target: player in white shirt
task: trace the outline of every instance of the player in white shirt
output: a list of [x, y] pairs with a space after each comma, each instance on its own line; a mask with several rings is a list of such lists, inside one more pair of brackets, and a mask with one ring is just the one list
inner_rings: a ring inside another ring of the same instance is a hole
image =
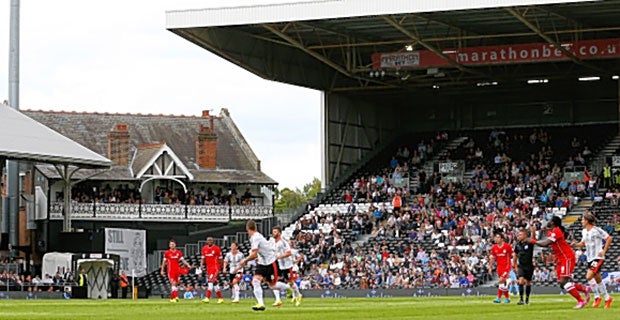
[[286, 290], [290, 287], [278, 281], [278, 269], [276, 261], [276, 253], [274, 243], [265, 239], [257, 230], [256, 221], [250, 220], [246, 224], [246, 230], [250, 237], [251, 249], [249, 255], [241, 261], [240, 265], [233, 270], [233, 273], [237, 273], [245, 265], [250, 261], [257, 259], [257, 266], [252, 281], [253, 289], [257, 304], [251, 308], [256, 311], [264, 311], [265, 309], [261, 282], [267, 283], [271, 289]]
[[[602, 281], [601, 270], [604, 260], [605, 255], [612, 242], [612, 237], [605, 231], [599, 227], [595, 226], [596, 217], [593, 214], [586, 212], [581, 221], [583, 226], [581, 242], [572, 244], [577, 247], [585, 247], [585, 252], [588, 263], [588, 268], [586, 278], [595, 295], [595, 298], [592, 307], [597, 308], [602, 301], [600, 294], [603, 294], [605, 299], [605, 308], [609, 308], [614, 299], [608, 293], [605, 285]], [[603, 246], [603, 239], [605, 243]]]
[[[279, 269], [279, 278], [283, 281], [288, 282], [293, 292], [293, 298], [296, 306], [301, 305], [301, 300], [299, 290], [295, 284], [296, 278], [292, 270], [293, 262], [292, 251], [289, 242], [282, 238], [282, 232], [281, 227], [277, 226], [272, 229], [272, 234], [276, 250]], [[276, 300], [273, 306], [281, 306], [282, 302], [280, 298], [280, 292], [277, 288], [273, 290]]]
[[223, 266], [225, 271], [228, 265], [229, 271], [229, 278], [230, 284], [232, 291], [232, 303], [239, 303], [239, 293], [240, 291], [238, 283], [241, 280], [242, 274], [241, 270], [234, 272], [237, 267], [244, 267], [240, 263], [244, 258], [244, 254], [238, 250], [238, 246], [237, 243], [233, 242], [230, 247], [230, 251], [226, 254], [224, 259]]
[[291, 301], [297, 304], [295, 305], [300, 305], [303, 295], [299, 292], [299, 288], [297, 285], [297, 280], [299, 277], [299, 273], [300, 269], [299, 265], [304, 259], [304, 255], [297, 249], [296, 249], [292, 240], [289, 240], [289, 245], [291, 249], [291, 256], [293, 261], [293, 265], [291, 269], [292, 276], [295, 280], [292, 282], [297, 290], [297, 298], [293, 297]]

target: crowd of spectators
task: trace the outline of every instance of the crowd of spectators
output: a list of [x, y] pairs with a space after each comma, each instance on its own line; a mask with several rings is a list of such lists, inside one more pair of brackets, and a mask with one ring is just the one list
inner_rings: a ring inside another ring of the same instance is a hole
[[[151, 200], [141, 198], [139, 190], [135, 186], [127, 184], [120, 184], [114, 188], [107, 184], [100, 188], [84, 185], [77, 185], [72, 188], [72, 200], [76, 202], [87, 203], [114, 203], [137, 204], [142, 203], [165, 204], [204, 205], [253, 205], [255, 198], [248, 187], [243, 194], [239, 194], [235, 188], [229, 189], [218, 188], [215, 190], [210, 187], [201, 187], [198, 190], [193, 188], [186, 193], [181, 187], [176, 189], [157, 186], [154, 191], [153, 199]], [[61, 192], [56, 195], [57, 201], [62, 201], [63, 195]]]
[[433, 250], [429, 254], [420, 246], [410, 245], [405, 241], [401, 241], [396, 245], [396, 249], [389, 249], [388, 245], [377, 241], [369, 247], [361, 247], [354, 249], [349, 246], [345, 247], [344, 253], [337, 257], [332, 257], [329, 263], [319, 264], [312, 264], [306, 275], [310, 288], [319, 289], [337, 289], [348, 288], [371, 289], [393, 289], [397, 288], [402, 289], [426, 287], [439, 287], [448, 288], [473, 286], [476, 280], [476, 269], [484, 262], [484, 258], [476, 254], [451, 254], [447, 255], [442, 251]]
[[360, 203], [378, 203], [392, 200], [397, 193], [400, 197], [406, 197], [409, 193], [409, 178], [413, 168], [421, 176], [423, 181], [426, 179], [423, 167], [424, 163], [434, 155], [435, 149], [443, 142], [448, 140], [448, 132], [438, 132], [435, 138], [421, 140], [412, 147], [406, 146], [402, 146], [397, 149], [390, 161], [373, 174], [358, 177], [353, 180], [352, 184], [343, 189], [341, 195], [341, 200], [347, 203], [353, 202]]
[[[375, 215], [373, 205], [365, 213], [345, 214], [311, 214], [301, 219], [296, 228], [297, 232], [295, 239], [302, 249], [310, 243], [312, 250], [308, 257], [312, 287], [335, 287], [339, 284], [373, 288], [382, 287], [394, 288], [471, 286], [487, 279], [487, 252], [492, 244], [490, 240], [492, 232], [501, 232], [507, 235], [508, 242], [515, 238], [519, 228], [535, 223], [539, 228], [552, 213], [538, 205], [534, 199], [525, 197], [516, 199], [513, 205], [500, 204], [501, 200], [494, 197], [454, 201], [454, 206], [433, 207], [431, 197], [422, 196], [398, 211], [385, 212]], [[353, 230], [370, 235], [370, 246], [354, 248], [349, 243], [340, 241], [339, 230]], [[331, 227], [325, 232], [319, 228], [317, 233], [304, 231], [323, 224]]]
[[[535, 225], [539, 230], [553, 214], [553, 208], [564, 208], [568, 210], [582, 197], [588, 195], [591, 188], [597, 188], [585, 179], [566, 180], [562, 168], [586, 164], [591, 152], [585, 141], [575, 138], [556, 152], [550, 132], [543, 129], [533, 129], [529, 135], [508, 133], [494, 129], [489, 133], [486, 146], [469, 139], [463, 146], [465, 160], [471, 165], [470, 174], [461, 179], [448, 180], [436, 171], [429, 177], [420, 169], [420, 180], [424, 187], [419, 194], [409, 195], [407, 188], [398, 188], [389, 184], [389, 175], [374, 175], [355, 178], [352, 186], [343, 192], [342, 201], [355, 208], [355, 203], [371, 202], [369, 208], [361, 212], [355, 210], [333, 213], [314, 212], [298, 221], [295, 238], [301, 247], [309, 246], [312, 250], [308, 262], [307, 279], [311, 288], [336, 288], [346, 286], [363, 288], [468, 287], [489, 279], [488, 268], [488, 252], [493, 244], [491, 235], [497, 231], [505, 234], [508, 242], [514, 241], [519, 228]], [[400, 147], [386, 169], [392, 174], [419, 166], [434, 153], [434, 144], [421, 141], [416, 148]], [[353, 230], [357, 233], [371, 235], [367, 247], [354, 248], [347, 242], [334, 241], [342, 230]], [[535, 271], [540, 280], [553, 279], [553, 268], [543, 266]], [[548, 254], [543, 256], [546, 266], [553, 266]], [[387, 202], [392, 204], [388, 210], [376, 210]], [[329, 225], [331, 229], [324, 230], [317, 226]], [[398, 195], [400, 203], [398, 207], [393, 204]], [[439, 140], [449, 137], [438, 134]]]
[[42, 277], [38, 275], [32, 275], [27, 270], [23, 270], [23, 261], [20, 259], [13, 259], [5, 258], [0, 261], [0, 287], [13, 291], [31, 291], [35, 292], [46, 291], [50, 292], [55, 291], [63, 291], [65, 286], [76, 285], [73, 274], [68, 269], [66, 273], [57, 272], [54, 275], [46, 274]]
[[[508, 243], [512, 242], [520, 228], [534, 226], [540, 231], [557, 208], [570, 209], [579, 199], [596, 191], [598, 181], [585, 170], [583, 177], [567, 179], [562, 168], [586, 165], [592, 153], [585, 141], [576, 137], [571, 140], [554, 141], [551, 133], [544, 129], [532, 129], [529, 134], [491, 130], [484, 140], [467, 139], [460, 149], [446, 155], [443, 160], [464, 159], [470, 172], [462, 178], [446, 177], [436, 171], [428, 177], [423, 168], [424, 162], [433, 157], [440, 143], [448, 140], [448, 133], [438, 133], [435, 138], [422, 140], [413, 147], [401, 146], [382, 169], [374, 173], [357, 177], [341, 191], [339, 203], [345, 203], [346, 207], [328, 211], [308, 205], [307, 214], [293, 224], [292, 239], [304, 255], [299, 283], [301, 289], [359, 288], [363, 289], [437, 287], [443, 288], [472, 287], [491, 279], [488, 255], [492, 244], [492, 234], [502, 232]], [[186, 194], [163, 189], [155, 190], [155, 203], [213, 204], [248, 204], [252, 196], [248, 191], [241, 198], [234, 192], [201, 188]], [[108, 187], [100, 190], [94, 201], [136, 201], [136, 190], [123, 186], [113, 189]], [[544, 282], [554, 278], [553, 256], [544, 250], [536, 256], [537, 266], [534, 275], [536, 281]], [[420, 184], [417, 194], [410, 194], [410, 187], [394, 183], [416, 171]], [[354, 245], [361, 235], [368, 235], [365, 245]], [[82, 200], [79, 188], [74, 199]]]

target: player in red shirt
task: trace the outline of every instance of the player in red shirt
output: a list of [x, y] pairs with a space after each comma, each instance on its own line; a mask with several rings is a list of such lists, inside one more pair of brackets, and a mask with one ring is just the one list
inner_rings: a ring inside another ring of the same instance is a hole
[[[551, 246], [556, 258], [556, 271], [559, 285], [578, 301], [574, 309], [580, 309], [587, 305], [590, 299], [590, 287], [582, 285], [578, 283], [574, 283], [572, 278], [576, 260], [574, 252], [570, 246], [566, 241], [565, 236], [565, 230], [559, 217], [554, 215], [547, 225], [548, 230], [546, 239], [531, 242], [535, 244], [544, 247]], [[585, 293], [585, 299], [582, 298], [579, 292]]]
[[202, 266], [206, 266], [206, 280], [208, 284], [208, 289], [205, 298], [201, 301], [208, 303], [210, 300], [214, 287], [218, 300], [218, 305], [224, 302], [220, 288], [218, 284], [218, 279], [221, 268], [222, 260], [222, 254], [219, 246], [215, 245], [212, 237], [208, 237], [206, 244], [202, 249], [201, 270], [205, 270]]
[[[169, 242], [169, 250], [165, 251], [160, 273], [163, 277], [165, 275], [164, 270], [166, 267], [169, 281], [171, 286], [170, 302], [178, 302], [178, 290], [177, 285], [179, 282], [180, 275], [188, 273], [191, 267], [183, 257], [182, 251], [176, 249], [176, 242], [172, 238]], [[185, 267], [180, 266], [182, 262]]]
[[489, 273], [492, 273], [492, 268], [495, 261], [497, 262], [497, 273], [499, 277], [499, 282], [497, 298], [492, 302], [497, 303], [501, 303], [501, 296], [505, 295], [505, 303], [510, 303], [509, 291], [506, 283], [511, 269], [511, 260], [513, 252], [512, 246], [504, 241], [504, 234], [496, 233], [494, 239], [496, 244], [492, 246], [489, 262]]

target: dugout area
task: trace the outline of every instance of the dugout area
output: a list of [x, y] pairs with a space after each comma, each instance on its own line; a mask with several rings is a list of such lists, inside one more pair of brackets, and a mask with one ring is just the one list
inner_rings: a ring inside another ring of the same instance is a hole
[[405, 1], [339, 0], [225, 8], [167, 11], [166, 29], [262, 78], [319, 90], [324, 94], [321, 109], [322, 143], [322, 181], [328, 185], [337, 184], [338, 178], [346, 178], [361, 162], [407, 133], [425, 131], [463, 131], [496, 127], [570, 125], [618, 122], [620, 88], [618, 78], [620, 71], [620, 1], [448, 1], [439, 3], [428, 1]]
[[[43, 256], [42, 271], [42, 275], [53, 275], [57, 273], [63, 274], [72, 269], [77, 276], [83, 269], [87, 277], [86, 286], [82, 287], [78, 286], [70, 286], [71, 298], [107, 299], [113, 272], [119, 274], [120, 260], [120, 256], [116, 254], [98, 253], [79, 253], [57, 252], [48, 252]], [[78, 281], [76, 277], [75, 281]]]

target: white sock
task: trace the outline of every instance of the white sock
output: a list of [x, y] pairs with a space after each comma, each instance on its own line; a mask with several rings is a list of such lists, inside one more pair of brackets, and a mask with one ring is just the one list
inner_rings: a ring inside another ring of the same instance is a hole
[[610, 297], [605, 284], [601, 281], [601, 283], [598, 283], [598, 288], [599, 292], [603, 294], [606, 302]]
[[272, 289], [277, 290], [285, 291], [291, 288], [290, 287], [288, 284], [280, 282], [276, 282], [276, 283], [272, 288]]
[[240, 289], [238, 284], [235, 284], [233, 287], [233, 299], [239, 299], [239, 297]]
[[599, 298], [600, 296], [599, 291], [600, 289], [595, 279], [590, 279], [592, 280], [588, 281], [588, 284], [591, 288], [595, 298]]
[[260, 281], [255, 281], [253, 280], [252, 282], [254, 294], [258, 304], [263, 305], [264, 305], [263, 294], [263, 292]]
[[276, 289], [273, 290], [273, 291], [275, 299], [275, 302], [279, 302], [281, 301], [280, 294], [280, 290]]
[[301, 295], [299, 289], [296, 284], [291, 284], [291, 285], [293, 292], [293, 297], [297, 298], [301, 297]]

